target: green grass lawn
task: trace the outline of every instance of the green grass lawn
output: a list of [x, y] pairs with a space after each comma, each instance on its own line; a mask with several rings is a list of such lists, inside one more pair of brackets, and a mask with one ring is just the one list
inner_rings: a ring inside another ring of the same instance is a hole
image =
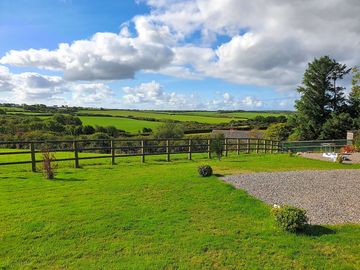
[[154, 130], [161, 124], [160, 122], [146, 121], [126, 118], [112, 117], [99, 117], [85, 116], [81, 116], [79, 117], [84, 125], [89, 125], [96, 126], [94, 125], [103, 126], [114, 126], [119, 129], [121, 129], [131, 133], [138, 133], [136, 132], [141, 131], [144, 127], [153, 129]]
[[[269, 211], [270, 207], [241, 190], [237, 190], [221, 181], [215, 176], [208, 178], [198, 177], [196, 168], [199, 164], [208, 163], [212, 165], [216, 174], [227, 174], [249, 172], [317, 169], [360, 168], [360, 165], [344, 165], [283, 155], [233, 155], [220, 161], [205, 159], [203, 154], [194, 155], [194, 161], [187, 161], [183, 155], [174, 156], [172, 162], [166, 163], [163, 156], [147, 157], [146, 164], [141, 164], [138, 158], [118, 158], [116, 166], [109, 166], [109, 159], [84, 161], [81, 169], [61, 167], [54, 181], [44, 180], [41, 173], [29, 173], [29, 165], [0, 167], [0, 269], [197, 269], [360, 269], [360, 225], [351, 225], [314, 227], [310, 233], [297, 235], [284, 232], [277, 228]], [[59, 153], [59, 157], [69, 154]], [[91, 162], [100, 164], [90, 166]]]

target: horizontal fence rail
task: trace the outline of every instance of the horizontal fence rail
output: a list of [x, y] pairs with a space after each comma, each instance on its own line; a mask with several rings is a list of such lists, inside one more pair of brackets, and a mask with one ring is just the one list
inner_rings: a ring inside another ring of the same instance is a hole
[[[67, 158], [56, 158], [55, 162], [62, 161], [74, 161], [74, 168], [80, 168], [80, 160], [97, 159], [102, 159], [107, 158], [111, 160], [111, 164], [115, 164], [116, 158], [124, 157], [139, 156], [142, 163], [145, 162], [146, 156], [157, 155], [165, 155], [167, 161], [171, 161], [171, 155], [178, 154], [187, 154], [188, 159], [192, 160], [192, 154], [197, 153], [207, 153], [209, 158], [213, 156], [212, 139], [113, 139], [111, 140], [107, 139], [101, 140], [73, 140], [51, 141], [14, 141], [0, 142], [0, 147], [6, 151], [0, 152], [0, 156], [26, 155], [28, 160], [16, 161], [0, 162], [0, 165], [31, 164], [32, 171], [36, 172], [36, 164], [43, 161], [36, 158], [36, 154], [46, 152], [54, 153], [59, 152], [68, 152], [73, 153], [73, 157]], [[222, 153], [227, 156], [229, 152], [236, 152], [237, 154], [254, 152], [257, 153], [278, 153], [284, 150], [281, 142], [263, 139], [245, 138], [227, 138], [221, 141]], [[79, 156], [83, 153], [102, 154], [91, 156]], [[5, 149], [17, 149], [17, 151], [8, 151]]]

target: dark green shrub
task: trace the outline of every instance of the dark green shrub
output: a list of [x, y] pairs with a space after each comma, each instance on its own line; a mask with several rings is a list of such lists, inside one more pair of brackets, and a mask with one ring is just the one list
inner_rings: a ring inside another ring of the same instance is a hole
[[212, 175], [213, 171], [211, 167], [212, 166], [206, 165], [202, 165], [198, 167], [198, 171], [199, 175], [203, 177], [207, 177]]
[[[354, 141], [354, 145], [357, 151], [360, 151], [360, 134], [356, 134], [358, 135], [356, 136]], [[360, 118], [358, 119], [360, 120]], [[360, 121], [358, 122], [360, 123]]]
[[182, 138], [184, 135], [184, 129], [182, 125], [183, 124], [180, 124], [172, 122], [166, 122], [157, 127], [157, 128], [155, 132], [154, 137], [158, 139], [165, 139], [174, 138], [172, 139]]
[[82, 127], [82, 133], [88, 135], [93, 134], [95, 133], [95, 129], [91, 126], [90, 125], [86, 125]]
[[283, 230], [291, 232], [295, 232], [304, 228], [308, 221], [305, 210], [295, 207], [286, 205], [281, 207], [276, 207], [272, 209], [272, 212], [274, 216], [277, 223]]

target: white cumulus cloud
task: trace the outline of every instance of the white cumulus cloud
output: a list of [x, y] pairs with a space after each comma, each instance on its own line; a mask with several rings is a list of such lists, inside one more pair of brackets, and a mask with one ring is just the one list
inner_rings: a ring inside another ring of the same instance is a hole
[[189, 99], [183, 95], [180, 95], [175, 92], [171, 92], [165, 91], [159, 82], [154, 81], [146, 83], [141, 83], [140, 85], [133, 87], [125, 87], [122, 89], [125, 94], [122, 98], [123, 102], [128, 105], [144, 104], [148, 104], [155, 107], [161, 107], [169, 109], [173, 108], [175, 109], [179, 109], [184, 106], [186, 107], [191, 106], [192, 102], [189, 103], [190, 99]]
[[156, 27], [143, 17], [138, 17], [134, 19], [137, 36], [131, 38], [126, 31], [122, 31], [118, 34], [106, 32], [102, 33], [97, 33], [89, 40], [79, 40], [75, 41], [71, 44], [64, 43], [59, 45], [58, 49], [54, 50], [42, 49], [38, 50], [34, 49], [24, 50], [20, 51], [12, 50], [0, 59], [0, 63], [23, 67], [34, 67], [52, 70], [58, 70], [63, 72], [65, 80], [73, 81], [78, 80], [109, 80], [133, 78], [136, 72], [142, 70], [157, 70], [169, 64], [173, 57], [173, 53], [167, 44], [172, 38], [166, 26]]
[[216, 110], [222, 109], [225, 110], [251, 110], [260, 109], [264, 104], [265, 106], [264, 102], [252, 96], [247, 96], [243, 98], [239, 98], [234, 96], [227, 92], [223, 92], [225, 93], [221, 93], [220, 97], [213, 99], [208, 102], [206, 107], [207, 109]]
[[[236, 83], [266, 86], [281, 90], [293, 90], [300, 81], [307, 63], [315, 57], [329, 55], [339, 61], [344, 62], [351, 66], [360, 63], [360, 55], [358, 51], [360, 43], [360, 21], [358, 17], [360, 10], [360, 2], [356, 0], [333, 0], [329, 1], [317, 0], [292, 1], [272, 0], [209, 0], [177, 1], [171, 0], [153, 1], [146, 1], [153, 9], [149, 18], [157, 23], [166, 25], [179, 37], [183, 37], [183, 41], [191, 43], [174, 50], [175, 56], [172, 65], [191, 65], [194, 71], [203, 75], [222, 79]], [[192, 37], [200, 34], [203, 45], [197, 45], [192, 41]], [[206, 44], [209, 37], [217, 45]], [[219, 43], [220, 36], [226, 36], [227, 40]], [[189, 53], [189, 46], [194, 53]]]
[[58, 76], [47, 76], [32, 72], [27, 72], [16, 74], [11, 73], [9, 69], [3, 66], [0, 66], [0, 92], [6, 92], [7, 99], [11, 98], [11, 100], [19, 103], [26, 102], [40, 102], [52, 100], [57, 98], [65, 93], [67, 89], [62, 78]]
[[64, 104], [86, 106], [98, 106], [111, 105], [118, 102], [114, 97], [114, 92], [110, 87], [103, 83], [78, 83], [65, 81], [62, 77], [42, 75], [34, 72], [27, 72], [15, 74], [11, 73], [9, 69], [3, 66], [0, 66], [0, 93], [6, 94], [2, 99], [3, 101], [21, 103], [35, 103], [58, 104]]
[[103, 104], [107, 104], [111, 106], [112, 103], [116, 102], [114, 91], [108, 86], [102, 83], [83, 83], [81, 84], [73, 84], [69, 86], [71, 88], [72, 96], [72, 103], [82, 106], [86, 105], [87, 106], [95, 106], [99, 107], [100, 103], [103, 107]]

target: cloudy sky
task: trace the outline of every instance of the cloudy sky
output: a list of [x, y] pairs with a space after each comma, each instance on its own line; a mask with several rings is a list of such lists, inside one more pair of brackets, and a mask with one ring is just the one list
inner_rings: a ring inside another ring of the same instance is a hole
[[115, 108], [156, 109], [240, 109], [251, 110], [274, 109], [293, 109], [293, 100], [297, 98], [296, 87], [300, 83], [306, 64], [315, 57], [328, 55], [349, 66], [360, 65], [360, 0], [354, 0], [194, 0], [190, 1], [166, 0], [106, 0], [98, 1], [76, 0], [0, 0], [0, 102], [60, 104]]

